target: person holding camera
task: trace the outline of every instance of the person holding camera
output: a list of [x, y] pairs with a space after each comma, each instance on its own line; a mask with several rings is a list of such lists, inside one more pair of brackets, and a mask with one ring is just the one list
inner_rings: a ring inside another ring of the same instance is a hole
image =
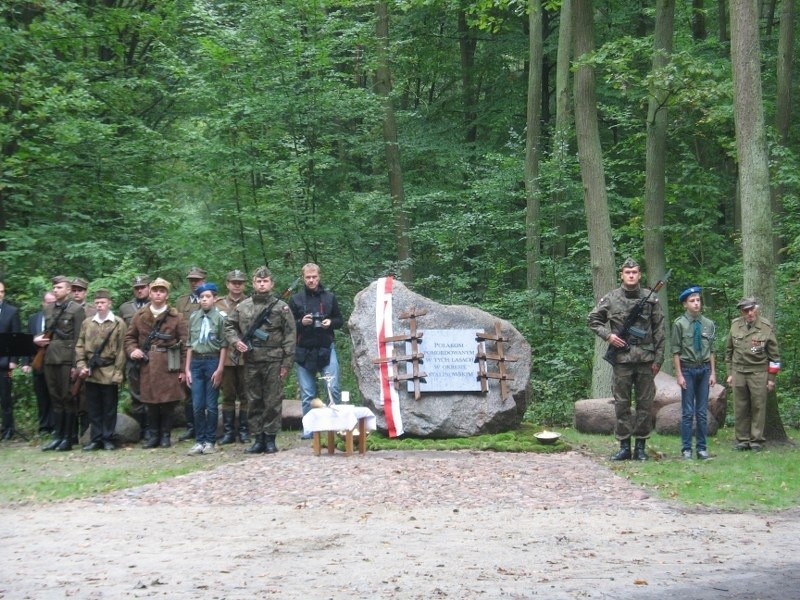
[[[334, 345], [335, 330], [343, 326], [343, 318], [335, 295], [323, 287], [320, 278], [321, 268], [312, 262], [302, 267], [302, 275], [304, 282], [304, 290], [292, 296], [290, 306], [295, 319], [297, 331], [297, 343], [295, 351], [295, 361], [302, 405], [303, 416], [311, 409], [311, 400], [317, 397], [316, 377], [320, 374], [327, 380], [334, 403], [340, 404], [339, 366]], [[324, 395], [327, 402], [327, 391]], [[304, 439], [310, 439], [308, 434]]]

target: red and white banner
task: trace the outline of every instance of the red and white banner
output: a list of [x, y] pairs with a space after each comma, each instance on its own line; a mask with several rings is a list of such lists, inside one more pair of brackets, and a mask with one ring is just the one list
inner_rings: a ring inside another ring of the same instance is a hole
[[380, 370], [380, 391], [379, 406], [383, 406], [389, 438], [399, 437], [404, 433], [400, 411], [399, 394], [393, 382], [396, 366], [391, 360], [394, 353], [394, 343], [386, 343], [386, 339], [393, 336], [392, 290], [393, 276], [378, 279], [376, 294], [376, 326], [379, 358], [384, 360], [379, 364]]

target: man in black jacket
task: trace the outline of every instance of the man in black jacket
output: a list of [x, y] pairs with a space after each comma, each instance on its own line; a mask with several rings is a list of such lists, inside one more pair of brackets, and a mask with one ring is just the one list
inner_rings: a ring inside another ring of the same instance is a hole
[[[34, 394], [37, 400], [38, 422], [38, 431], [40, 435], [52, 433], [54, 428], [54, 419], [51, 401], [46, 382], [43, 369], [37, 371], [33, 369], [28, 359], [22, 369], [25, 374], [32, 373]], [[42, 297], [42, 310], [32, 315], [28, 319], [27, 332], [35, 337], [45, 332], [45, 316], [44, 309], [47, 305], [56, 302], [56, 297], [48, 290]]]
[[[5, 440], [12, 440], [15, 431], [14, 426], [13, 404], [11, 380], [12, 371], [17, 367], [16, 357], [2, 356], [0, 360], [0, 407], [2, 411], [2, 431], [0, 439]], [[19, 313], [17, 308], [5, 302], [5, 283], [0, 280], [0, 333], [19, 333], [21, 329]]]
[[[323, 287], [320, 280], [320, 267], [313, 263], [307, 263], [302, 269], [304, 284], [304, 290], [291, 297], [290, 306], [295, 319], [297, 331], [297, 343], [295, 353], [295, 360], [304, 416], [310, 409], [311, 400], [317, 397], [316, 377], [319, 373], [325, 378], [334, 402], [340, 403], [339, 367], [334, 345], [335, 329], [342, 328], [343, 320], [335, 295]], [[323, 398], [327, 402], [327, 392]]]

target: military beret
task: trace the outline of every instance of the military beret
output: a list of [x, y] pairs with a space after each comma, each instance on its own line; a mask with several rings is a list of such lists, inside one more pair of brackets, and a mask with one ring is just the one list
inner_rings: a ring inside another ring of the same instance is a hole
[[622, 264], [620, 267], [620, 270], [627, 268], [639, 268], [640, 266], [638, 262], [629, 256]]
[[239, 281], [243, 282], [247, 281], [247, 277], [243, 271], [237, 269], [230, 271], [227, 275], [227, 281]]
[[171, 284], [163, 278], [157, 277], [150, 285], [151, 289], [156, 288], [163, 288], [167, 290], [168, 293], [171, 289]]
[[206, 271], [200, 268], [195, 266], [190, 269], [186, 277], [188, 279], [205, 279], [207, 275]]
[[699, 294], [702, 292], [702, 288], [698, 286], [691, 286], [683, 291], [679, 296], [679, 302], [683, 303], [687, 298], [693, 294]]
[[218, 295], [218, 286], [214, 283], [206, 283], [195, 289], [194, 293], [198, 296], [205, 292], [210, 291], [214, 295]]
[[52, 284], [65, 283], [70, 283], [71, 280], [66, 277], [67, 276], [61, 275], [57, 275], [53, 277], [52, 276], [51, 282]]
[[143, 274], [135, 276], [131, 283], [132, 287], [136, 287], [145, 286], [150, 284], [150, 276]]
[[744, 297], [737, 305], [738, 310], [748, 310], [757, 306], [758, 303], [755, 297]]
[[271, 278], [272, 274], [269, 268], [265, 266], [260, 266], [254, 270], [253, 274], [253, 278]]
[[99, 289], [95, 291], [94, 296], [94, 300], [101, 299], [107, 299], [111, 300], [111, 296], [109, 290], [105, 289]]
[[87, 281], [84, 279], [77, 277], [71, 281], [71, 286], [73, 287], [77, 287], [83, 289], [88, 289], [89, 285]]

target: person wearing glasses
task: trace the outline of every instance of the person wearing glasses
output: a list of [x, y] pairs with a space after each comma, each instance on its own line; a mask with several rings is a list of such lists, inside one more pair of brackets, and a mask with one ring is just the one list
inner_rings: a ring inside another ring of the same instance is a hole
[[765, 443], [764, 431], [765, 427], [767, 395], [775, 390], [775, 380], [780, 368], [779, 352], [773, 324], [760, 316], [758, 301], [753, 297], [748, 297], [741, 300], [737, 305], [741, 315], [732, 322], [726, 348], [725, 358], [728, 376], [725, 382], [733, 388], [736, 443], [734, 449], [741, 451], [760, 451]]

